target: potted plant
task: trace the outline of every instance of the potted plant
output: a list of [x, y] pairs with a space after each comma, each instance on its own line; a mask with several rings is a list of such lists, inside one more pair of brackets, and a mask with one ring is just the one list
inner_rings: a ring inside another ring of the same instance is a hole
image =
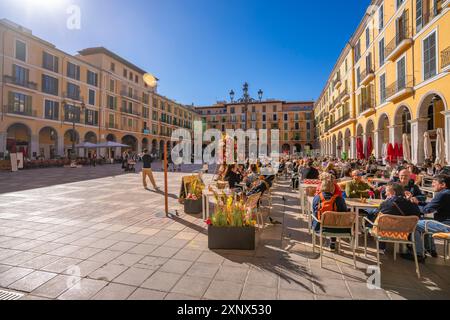
[[200, 179], [195, 179], [188, 187], [188, 192], [185, 200], [184, 201], [184, 209], [185, 213], [190, 214], [200, 214], [202, 211], [202, 195], [204, 187], [204, 185]]
[[205, 222], [208, 224], [208, 247], [212, 250], [218, 249], [229, 250], [255, 250], [256, 244], [256, 219], [246, 207], [244, 201], [235, 201], [232, 195], [228, 197], [224, 194], [221, 197], [216, 194], [217, 206], [216, 206], [214, 215]]

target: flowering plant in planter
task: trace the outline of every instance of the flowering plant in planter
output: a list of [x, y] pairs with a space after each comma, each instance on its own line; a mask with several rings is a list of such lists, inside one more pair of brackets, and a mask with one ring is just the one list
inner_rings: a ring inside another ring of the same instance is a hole
[[198, 179], [196, 179], [190, 184], [188, 193], [186, 199], [188, 200], [192, 200], [196, 201], [200, 199], [201, 199], [203, 191], [205, 187], [203, 183]]
[[217, 205], [216, 204], [215, 212], [211, 218], [206, 221], [207, 224], [216, 227], [236, 227], [240, 228], [245, 227], [254, 227], [256, 223], [255, 217], [251, 215], [251, 214], [247, 209], [243, 200], [235, 201], [234, 196], [226, 196], [225, 193], [219, 195], [216, 193], [214, 193]]

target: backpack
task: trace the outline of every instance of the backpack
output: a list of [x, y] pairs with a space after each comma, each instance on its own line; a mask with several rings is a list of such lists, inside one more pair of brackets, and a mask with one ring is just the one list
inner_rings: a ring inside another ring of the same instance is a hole
[[324, 214], [326, 212], [336, 212], [337, 210], [336, 200], [338, 197], [338, 195], [335, 195], [328, 200], [327, 201], [321, 192], [320, 195], [320, 201], [321, 199], [320, 205], [318, 210], [318, 214], [317, 218], [320, 222], [321, 220], [322, 214]]

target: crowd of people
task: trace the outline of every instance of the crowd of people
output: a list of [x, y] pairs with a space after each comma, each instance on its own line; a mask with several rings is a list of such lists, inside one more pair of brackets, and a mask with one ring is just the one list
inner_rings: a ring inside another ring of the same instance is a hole
[[[384, 200], [379, 208], [360, 212], [370, 220], [375, 222], [380, 214], [407, 216], [414, 215], [420, 218], [415, 234], [416, 248], [419, 261], [423, 263], [428, 256], [438, 257], [432, 234], [437, 233], [450, 233], [450, 169], [427, 161], [422, 167], [418, 167], [404, 161], [394, 164], [380, 165], [374, 159], [362, 160], [348, 160], [320, 158], [310, 159], [284, 160], [281, 167], [292, 175], [292, 188], [297, 189], [299, 184], [307, 180], [318, 180], [318, 188], [314, 198], [312, 211], [314, 216], [320, 221], [321, 214], [327, 211], [349, 212], [345, 200], [349, 198], [354, 199], [371, 198]], [[420, 187], [425, 176], [432, 180], [432, 191], [434, 195], [433, 199], [428, 199]], [[402, 254], [403, 259], [414, 260], [413, 252], [410, 247], [408, 252]], [[371, 184], [371, 178], [384, 178], [386, 184]], [[317, 232], [320, 228], [320, 223], [315, 222], [312, 226]], [[331, 238], [330, 249], [335, 249], [335, 241]], [[385, 247], [381, 246], [380, 250], [384, 253]]]

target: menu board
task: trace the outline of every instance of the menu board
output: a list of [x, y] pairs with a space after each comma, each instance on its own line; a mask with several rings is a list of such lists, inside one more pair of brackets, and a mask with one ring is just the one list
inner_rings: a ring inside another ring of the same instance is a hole
[[13, 172], [17, 172], [18, 170], [17, 154], [16, 153], [12, 153], [10, 154], [11, 164], [11, 171]]

